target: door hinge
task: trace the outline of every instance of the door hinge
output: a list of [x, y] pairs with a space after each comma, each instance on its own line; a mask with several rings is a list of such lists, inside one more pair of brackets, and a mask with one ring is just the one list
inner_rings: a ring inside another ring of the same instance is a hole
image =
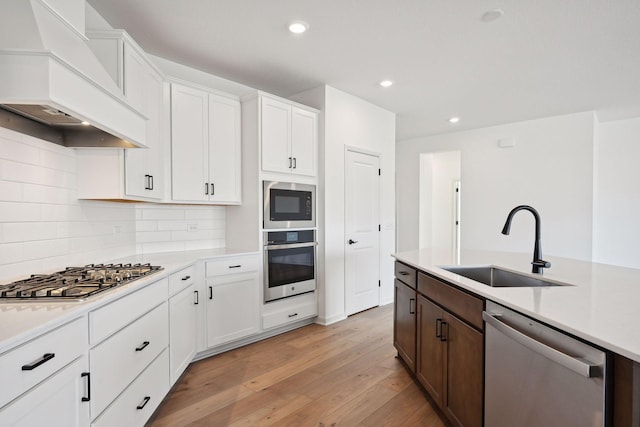
[[378, 283], [379, 287], [381, 287], [381, 280], [379, 280]]
[[379, 171], [379, 177], [381, 174], [381, 170], [379, 167], [378, 173]]

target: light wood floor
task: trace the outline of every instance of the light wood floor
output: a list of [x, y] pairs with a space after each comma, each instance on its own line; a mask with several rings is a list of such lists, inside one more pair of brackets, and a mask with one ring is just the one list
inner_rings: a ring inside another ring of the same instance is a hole
[[396, 352], [392, 344], [393, 306], [387, 305], [352, 316], [344, 321], [325, 327], [315, 324], [219, 355], [192, 364], [164, 401], [148, 425], [149, 427], [210, 426], [368, 426], [418, 426], [441, 427], [445, 425], [419, 386], [415, 383], [395, 356]]

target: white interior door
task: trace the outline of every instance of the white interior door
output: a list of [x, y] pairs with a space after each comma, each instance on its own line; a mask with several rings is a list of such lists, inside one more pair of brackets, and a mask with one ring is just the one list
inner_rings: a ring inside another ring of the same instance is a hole
[[379, 197], [379, 157], [373, 155], [347, 150], [346, 154], [345, 189], [345, 296], [346, 315], [350, 315], [369, 308], [379, 306], [379, 282], [380, 278], [379, 239], [380, 214]]

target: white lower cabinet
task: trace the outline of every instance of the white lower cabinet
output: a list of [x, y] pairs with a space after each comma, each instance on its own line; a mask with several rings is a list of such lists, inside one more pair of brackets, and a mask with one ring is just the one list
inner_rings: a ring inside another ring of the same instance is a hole
[[143, 426], [153, 413], [170, 389], [169, 376], [167, 369], [169, 358], [167, 350], [164, 350], [125, 390], [91, 425], [95, 427], [104, 427], [123, 426], [130, 427]]
[[160, 353], [168, 346], [168, 333], [167, 329], [168, 321], [167, 302], [153, 309], [153, 310], [94, 348], [90, 350], [90, 367], [92, 375], [92, 389], [91, 412], [94, 416], [101, 413], [149, 364]]
[[262, 315], [262, 327], [264, 330], [280, 326], [284, 326], [294, 322], [316, 316], [318, 311], [316, 296], [314, 292], [288, 298], [264, 304]]
[[169, 334], [170, 364], [170, 376], [171, 384], [175, 383], [180, 376], [191, 362], [196, 354], [197, 343], [196, 339], [197, 323], [197, 309], [201, 299], [198, 291], [196, 288], [195, 275], [185, 274], [178, 274], [181, 280], [185, 280], [186, 287], [173, 296], [169, 300]]
[[[82, 376], [87, 371], [87, 359], [83, 355], [54, 374], [25, 394], [0, 410], [0, 426], [31, 427], [41, 426], [54, 427], [86, 427], [89, 423], [89, 404], [83, 400], [88, 398], [88, 385], [86, 376]], [[2, 388], [9, 388], [7, 384], [3, 383]]]
[[[91, 413], [92, 425], [109, 426], [113, 425], [142, 426], [147, 420], [169, 389], [169, 371], [168, 348], [169, 341], [168, 278], [163, 278], [136, 291], [101, 307], [89, 313], [89, 328], [92, 346], [89, 350], [89, 360], [91, 376]], [[122, 420], [126, 415], [126, 421], [118, 424], [114, 420]], [[131, 402], [136, 401], [131, 411]], [[147, 374], [144, 372], [161, 372]]]
[[206, 320], [205, 325], [207, 349], [214, 347], [255, 334], [259, 331], [259, 302], [260, 298], [257, 268], [258, 263], [256, 254], [255, 255], [237, 256], [206, 262], [206, 269], [207, 273], [205, 301]]

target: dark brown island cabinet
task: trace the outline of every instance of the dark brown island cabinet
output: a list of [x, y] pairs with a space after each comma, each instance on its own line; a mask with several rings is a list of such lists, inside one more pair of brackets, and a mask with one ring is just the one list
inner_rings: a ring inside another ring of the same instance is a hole
[[483, 425], [483, 386], [484, 343], [482, 313], [485, 301], [402, 263], [396, 261], [394, 343], [400, 357], [453, 425], [468, 427], [479, 427]]
[[[400, 358], [408, 369], [417, 379], [453, 426], [483, 427], [484, 385], [484, 323], [481, 315], [485, 307], [485, 300], [458, 287], [400, 262], [395, 262], [394, 345]], [[606, 426], [621, 427], [640, 427], [640, 364], [615, 353], [609, 352], [607, 367], [608, 377]]]

